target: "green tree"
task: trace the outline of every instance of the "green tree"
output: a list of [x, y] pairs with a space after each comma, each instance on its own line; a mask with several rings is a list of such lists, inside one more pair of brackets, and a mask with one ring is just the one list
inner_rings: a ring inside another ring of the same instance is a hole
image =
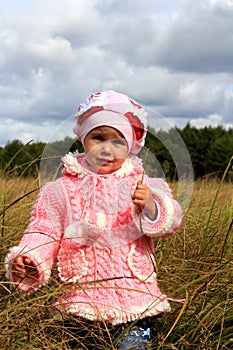
[[[164, 176], [174, 180], [177, 176], [177, 165], [181, 168], [186, 166], [182, 151], [182, 144], [177, 136], [177, 132], [185, 144], [190, 155], [194, 172], [195, 178], [198, 178], [214, 172], [220, 176], [225, 169], [232, 155], [233, 145], [233, 129], [226, 130], [221, 126], [214, 128], [210, 126], [198, 129], [189, 123], [182, 129], [176, 128], [172, 128], [168, 131], [160, 130], [156, 132], [149, 126], [144, 149], [139, 154], [143, 159], [147, 173], [152, 176]], [[68, 137], [61, 141], [57, 141], [46, 144], [42, 142], [23, 144], [20, 140], [15, 140], [7, 143], [5, 147], [0, 147], [0, 169], [7, 174], [13, 175], [30, 176], [38, 175], [38, 171], [50, 174], [60, 173], [62, 166], [61, 158], [67, 153], [76, 151], [83, 152], [83, 145], [76, 139]]]
[[219, 174], [220, 177], [225, 170], [227, 166], [229, 161], [233, 155], [233, 129], [230, 130], [230, 131], [219, 138], [218, 138], [211, 144], [209, 149], [207, 151], [208, 166], [206, 170], [207, 173], [211, 173], [215, 172]]
[[19, 168], [18, 164], [22, 163], [23, 159], [22, 160], [21, 150], [24, 144], [20, 141], [15, 139], [11, 142], [8, 142], [4, 148], [1, 153], [1, 167], [4, 172], [10, 174], [14, 173], [14, 174], [18, 175], [19, 173]]

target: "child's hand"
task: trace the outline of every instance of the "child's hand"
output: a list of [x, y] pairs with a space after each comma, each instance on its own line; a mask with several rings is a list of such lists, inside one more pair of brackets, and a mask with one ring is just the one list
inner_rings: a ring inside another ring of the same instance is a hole
[[31, 260], [30, 258], [22, 256], [17, 256], [14, 261], [12, 266], [12, 270], [14, 274], [18, 276], [19, 278], [30, 277], [34, 280], [38, 279], [39, 275], [38, 276], [38, 271], [35, 265]]
[[137, 182], [137, 186], [132, 196], [133, 202], [136, 205], [144, 212], [144, 214], [148, 216], [151, 220], [155, 220], [157, 216], [157, 209], [153, 199], [151, 191], [148, 186], [144, 185], [141, 180]]

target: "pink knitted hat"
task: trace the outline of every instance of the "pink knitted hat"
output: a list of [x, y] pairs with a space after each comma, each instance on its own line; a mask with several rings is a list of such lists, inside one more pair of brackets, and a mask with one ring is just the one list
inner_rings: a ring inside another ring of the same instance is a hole
[[107, 91], [92, 93], [87, 99], [86, 102], [79, 105], [78, 112], [75, 116], [76, 124], [74, 128], [74, 132], [82, 143], [89, 132], [93, 129], [100, 126], [110, 126], [120, 131], [127, 141], [130, 153], [137, 154], [144, 145], [147, 131], [146, 113], [143, 107], [138, 103], [124, 94], [118, 93], [112, 90]]

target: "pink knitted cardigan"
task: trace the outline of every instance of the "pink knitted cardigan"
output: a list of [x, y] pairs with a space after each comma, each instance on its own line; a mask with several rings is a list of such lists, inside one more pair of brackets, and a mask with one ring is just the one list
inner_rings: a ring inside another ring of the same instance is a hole
[[[29, 291], [35, 290], [47, 283], [50, 277], [52, 266], [56, 264], [59, 283], [63, 284], [62, 295], [53, 299], [53, 306], [61, 311], [93, 320], [105, 320], [113, 324], [117, 324], [170, 311], [170, 306], [167, 296], [162, 294], [157, 284], [156, 271], [152, 237], [166, 237], [174, 233], [181, 223], [181, 209], [178, 203], [173, 199], [171, 191], [166, 182], [161, 179], [145, 177], [144, 181], [151, 189], [159, 213], [158, 218], [154, 221], [147, 219], [132, 202], [131, 196], [142, 174], [143, 169], [138, 156], [130, 156], [117, 172], [103, 176], [93, 173], [86, 163], [83, 155], [70, 153], [63, 158], [64, 165], [63, 176], [54, 182], [47, 183], [41, 190], [32, 211], [29, 225], [25, 232], [19, 245], [11, 248], [6, 258], [6, 265], [8, 277], [13, 281], [17, 283], [20, 290]], [[25, 277], [23, 281], [18, 279], [11, 269], [11, 262], [18, 254], [30, 257], [37, 267], [39, 275], [39, 281], [33, 281]]]

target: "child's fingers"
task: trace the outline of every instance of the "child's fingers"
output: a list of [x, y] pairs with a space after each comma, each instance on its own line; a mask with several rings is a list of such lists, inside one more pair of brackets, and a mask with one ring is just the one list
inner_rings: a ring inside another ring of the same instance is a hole
[[18, 256], [15, 260], [14, 264], [13, 265], [13, 270], [21, 277], [28, 273], [31, 275], [35, 275], [38, 273], [36, 268], [34, 264], [30, 258], [26, 257]]
[[24, 268], [24, 262], [23, 257], [19, 256], [18, 256], [15, 260], [13, 264], [14, 268], [17, 270], [22, 271]]
[[34, 266], [34, 264], [31, 260], [30, 258], [26, 257], [24, 259], [24, 264], [28, 266]]
[[138, 192], [145, 193], [149, 191], [148, 187], [145, 185], [140, 183], [141, 179], [137, 184], [137, 186], [135, 190], [135, 192]]
[[18, 263], [15, 262], [12, 267], [12, 271], [17, 275], [20, 277], [23, 277], [24, 276], [26, 272], [26, 268], [25, 268], [24, 264]]
[[30, 258], [26, 257], [24, 261], [27, 272], [28, 274], [29, 272], [29, 274], [34, 276], [38, 274], [37, 268], [36, 267], [34, 263]]
[[148, 197], [147, 192], [148, 191], [141, 190], [137, 190], [134, 192], [133, 199], [146, 199]]
[[145, 185], [138, 185], [138, 186], [134, 193], [132, 197], [134, 204], [138, 205], [142, 208], [144, 207], [147, 201], [148, 197], [148, 190], [147, 186], [145, 189]]

